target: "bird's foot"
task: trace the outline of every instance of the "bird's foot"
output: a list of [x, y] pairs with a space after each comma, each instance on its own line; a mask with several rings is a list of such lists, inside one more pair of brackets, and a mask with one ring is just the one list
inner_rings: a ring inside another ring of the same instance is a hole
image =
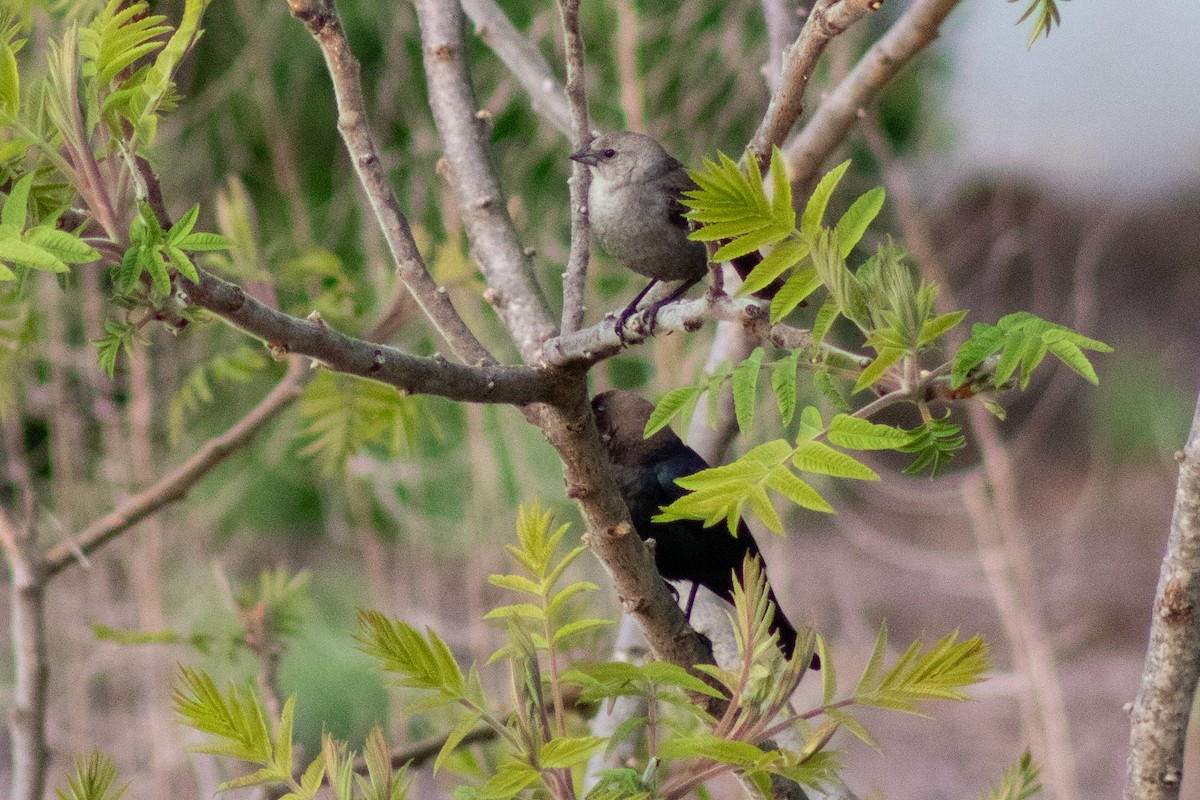
[[615, 330], [622, 348], [628, 344], [626, 336], [626, 327], [629, 321], [635, 314], [637, 309], [634, 305], [630, 305], [623, 310], [617, 319], [615, 326]]

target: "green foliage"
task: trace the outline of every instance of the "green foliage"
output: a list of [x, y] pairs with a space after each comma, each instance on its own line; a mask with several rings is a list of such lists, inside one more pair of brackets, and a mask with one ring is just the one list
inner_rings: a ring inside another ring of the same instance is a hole
[[[550, 532], [554, 514], [536, 504], [528, 508], [522, 506], [518, 511], [517, 530], [518, 546], [508, 545], [506, 550], [529, 572], [529, 577], [517, 574], [491, 575], [488, 581], [493, 585], [535, 598], [537, 603], [526, 602], [499, 606], [488, 612], [484, 619], [510, 619], [533, 626], [530, 632], [535, 647], [552, 652], [577, 636], [611, 624], [612, 620], [593, 618], [578, 618], [573, 612], [573, 602], [580, 594], [598, 589], [594, 583], [583, 581], [572, 583], [559, 590], [555, 588], [568, 566], [588, 549], [582, 545], [572, 548], [560, 559], [555, 559], [558, 547], [569, 526], [565, 524]], [[502, 649], [493, 659], [510, 651]]]
[[1042, 787], [1038, 780], [1041, 768], [1033, 763], [1030, 752], [1026, 751], [1017, 762], [1013, 764], [1005, 771], [997, 785], [991, 788], [985, 796], [981, 796], [981, 800], [1027, 800], [1040, 792]]
[[115, 275], [115, 285], [122, 294], [131, 295], [137, 290], [144, 274], [149, 276], [151, 287], [150, 299], [160, 301], [171, 294], [171, 269], [194, 283], [199, 281], [198, 271], [186, 251], [205, 252], [229, 249], [230, 241], [220, 234], [193, 231], [199, 212], [199, 205], [193, 205], [170, 229], [163, 231], [150, 207], [143, 204], [129, 231], [130, 244]]
[[[211, 737], [208, 742], [191, 747], [193, 751], [230, 757], [260, 766], [257, 771], [221, 784], [219, 790], [292, 782], [293, 758], [292, 732], [295, 698], [288, 698], [280, 714], [280, 720], [274, 731], [260, 699], [252, 687], [229, 685], [223, 695], [209, 674], [181, 666], [180, 683], [173, 692], [173, 706], [185, 724]], [[311, 800], [317, 787], [313, 786], [313, 793], [298, 795]]]
[[105, 334], [99, 339], [94, 342], [98, 348], [99, 363], [110, 379], [113, 377], [117, 360], [122, 351], [128, 356], [133, 355], [133, 346], [135, 342], [146, 342], [140, 333], [141, 327], [136, 324], [106, 320], [104, 324]]
[[[1040, 36], [1048, 37], [1053, 27], [1061, 25], [1061, 19], [1056, 0], [1028, 0], [1028, 6], [1017, 22], [1018, 25], [1028, 19], [1032, 19], [1028, 41], [1028, 47], [1032, 48]], [[1017, 2], [1020, 0], [1009, 0], [1009, 2]]]
[[991, 666], [987, 644], [977, 635], [960, 643], [957, 632], [949, 634], [927, 649], [923, 648], [922, 640], [918, 639], [909, 645], [893, 667], [885, 672], [882, 667], [883, 657], [887, 647], [887, 628], [885, 624], [880, 629], [874, 649], [853, 696], [856, 703], [908, 712], [917, 713], [915, 702], [923, 700], [966, 700], [963, 688], [982, 681], [983, 675]]
[[[794, 446], [783, 440], [776, 440], [757, 446], [732, 463], [704, 471], [676, 481], [691, 492], [668, 506], [654, 520], [663, 522], [681, 519], [703, 519], [706, 525], [712, 525], [723, 519], [731, 533], [736, 533], [739, 519], [747, 509], [771, 530], [782, 534], [783, 526], [766, 490], [772, 489], [803, 508], [830, 513], [834, 509], [810, 483], [797, 476], [794, 471], [846, 479], [876, 481], [880, 477], [861, 461], [817, 439], [823, 437], [851, 449], [872, 449], [878, 445], [898, 449], [911, 440], [907, 433], [882, 425], [866, 428], [842, 414], [834, 418], [827, 429], [817, 408], [809, 406], [802, 412], [800, 430]], [[864, 431], [859, 437], [843, 434], [847, 429]]]
[[909, 441], [897, 448], [901, 452], [918, 454], [916, 458], [903, 472], [911, 476], [928, 470], [931, 477], [935, 477], [955, 453], [966, 446], [965, 437], [961, 435], [961, 426], [949, 421], [950, 413], [949, 410], [942, 419], [931, 419], [924, 424], [908, 432], [910, 436]]
[[108, 756], [94, 750], [87, 756], [76, 759], [74, 773], [69, 776], [66, 791], [57, 788], [56, 793], [59, 800], [120, 800], [128, 787], [117, 789], [113, 787], [118, 775], [117, 767]]
[[217, 354], [208, 361], [192, 369], [184, 379], [180, 388], [168, 405], [168, 436], [171, 443], [176, 443], [185, 425], [201, 408], [215, 402], [214, 388], [228, 383], [248, 383], [268, 365], [268, 360], [260, 348], [242, 344], [227, 355]]
[[1098, 378], [1090, 362], [1084, 353], [1084, 349], [1107, 353], [1113, 349], [1105, 343], [1084, 336], [1064, 326], [1045, 321], [1028, 312], [1019, 312], [1004, 316], [993, 326], [983, 323], [974, 323], [970, 339], [959, 348], [954, 357], [951, 375], [951, 387], [958, 388], [968, 381], [970, 371], [996, 353], [1001, 354], [992, 372], [992, 384], [998, 387], [1005, 386], [1019, 368], [1021, 390], [1027, 387], [1033, 370], [1041, 363], [1047, 353], [1053, 354], [1076, 373], [1093, 384], [1098, 384]]
[[27, 227], [30, 221], [29, 206], [34, 179], [34, 173], [27, 173], [14, 183], [0, 210], [0, 281], [18, 279], [12, 268], [38, 270], [55, 273], [69, 272], [69, 264], [81, 264], [96, 261], [100, 256], [99, 252], [70, 233], [58, 230], [51, 223]]
[[415, 445], [418, 430], [424, 427], [437, 431], [436, 421], [429, 411], [426, 398], [402, 393], [394, 387], [366, 379], [324, 371], [306, 388], [298, 406], [305, 425], [303, 435], [311, 440], [301, 451], [301, 455], [315, 458], [323, 474], [330, 476], [341, 474], [350, 458], [366, 448], [378, 448], [390, 458], [409, 452]]

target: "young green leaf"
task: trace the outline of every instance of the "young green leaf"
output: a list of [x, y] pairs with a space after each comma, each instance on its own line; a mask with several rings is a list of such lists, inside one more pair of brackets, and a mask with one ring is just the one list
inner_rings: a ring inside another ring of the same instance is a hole
[[109, 757], [94, 749], [88, 756], [76, 758], [74, 771], [67, 779], [67, 790], [57, 789], [56, 794], [59, 800], [120, 800], [126, 791], [127, 787], [116, 789], [113, 785], [117, 778], [118, 772], [115, 764]]
[[648, 438], [658, 431], [670, 424], [671, 420], [688, 407], [694, 407], [703, 391], [702, 387], [692, 386], [675, 389], [668, 392], [660, 398], [646, 425], [643, 435]]
[[747, 296], [766, 287], [786, 271], [798, 265], [809, 252], [809, 244], [792, 239], [786, 239], [778, 244], [757, 264], [739, 287], [736, 296]]
[[745, 433], [752, 424], [756, 405], [758, 380], [764, 352], [761, 347], [756, 347], [752, 353], [734, 369], [731, 380], [736, 419], [740, 430]]
[[840, 258], [847, 257], [860, 240], [881, 209], [885, 198], [885, 190], [881, 187], [875, 187], [858, 198], [838, 221], [835, 232]]
[[771, 377], [772, 388], [775, 395], [782, 422], [786, 425], [790, 422], [795, 411], [797, 399], [797, 375], [799, 351], [792, 351], [786, 358], [782, 359], [772, 368]]
[[880, 479], [879, 475], [860, 461], [821, 442], [811, 440], [799, 442], [792, 458], [792, 465], [800, 471], [851, 479], [876, 481]]
[[839, 414], [831, 421], [827, 438], [830, 443], [840, 447], [858, 450], [900, 449], [912, 439], [911, 433], [888, 425], [874, 423], [845, 414]]
[[562, 768], [569, 768], [585, 762], [595, 752], [606, 743], [604, 738], [596, 736], [586, 736], [582, 737], [556, 737], [542, 746], [539, 763], [543, 769]]
[[808, 266], [795, 270], [771, 301], [770, 310], [770, 319], [772, 323], [777, 323], [789, 314], [814, 291], [822, 285], [819, 277], [814, 267]]
[[851, 162], [847, 160], [832, 169], [822, 177], [805, 207], [802, 217], [800, 230], [802, 238], [811, 241], [815, 236], [820, 228], [826, 208], [834, 190], [846, 172]]
[[1040, 792], [1042, 787], [1038, 779], [1041, 769], [1033, 762], [1029, 751], [1025, 751], [1019, 760], [1008, 768], [1001, 777], [999, 784], [992, 788], [982, 800], [1027, 800]]

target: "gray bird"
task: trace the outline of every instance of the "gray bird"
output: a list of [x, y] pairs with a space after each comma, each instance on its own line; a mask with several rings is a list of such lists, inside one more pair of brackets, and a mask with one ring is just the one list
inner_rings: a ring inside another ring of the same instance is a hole
[[592, 227], [602, 247], [630, 269], [652, 279], [620, 315], [616, 330], [623, 340], [624, 326], [648, 292], [658, 281], [683, 281], [671, 295], [655, 303], [650, 310], [651, 327], [659, 308], [676, 299], [706, 275], [707, 255], [704, 244], [687, 239], [689, 230], [680, 198], [682, 192], [697, 188], [681, 163], [672, 157], [653, 138], [634, 132], [612, 132], [599, 135], [588, 148], [572, 154], [570, 158], [591, 167], [592, 177], [589, 194], [589, 210]]

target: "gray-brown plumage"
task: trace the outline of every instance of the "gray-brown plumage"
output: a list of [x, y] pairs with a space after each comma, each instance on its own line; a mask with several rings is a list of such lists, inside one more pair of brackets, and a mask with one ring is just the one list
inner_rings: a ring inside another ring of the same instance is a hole
[[[591, 167], [592, 177], [589, 192], [589, 212], [593, 230], [602, 247], [630, 269], [652, 280], [621, 313], [616, 330], [623, 337], [624, 326], [644, 297], [658, 281], [683, 281], [669, 296], [655, 303], [649, 311], [651, 330], [658, 309], [676, 299], [705, 276], [707, 269], [707, 253], [703, 244], [688, 238], [689, 228], [682, 199], [683, 193], [697, 188], [681, 163], [669, 155], [656, 140], [643, 134], [625, 131], [600, 134], [587, 149], [572, 154], [570, 158]], [[743, 280], [762, 259], [756, 251], [731, 262]], [[782, 285], [782, 280], [777, 280], [755, 293], [756, 297], [770, 300]]]
[[[593, 399], [592, 407], [620, 492], [628, 507], [633, 525], [640, 538], [656, 540], [655, 554], [658, 571], [665, 579], [689, 581], [694, 587], [687, 605], [689, 612], [696, 586], [704, 586], [728, 602], [733, 602], [734, 572], [740, 575], [745, 556], [749, 554], [761, 559], [761, 554], [745, 523], [741, 521], [736, 538], [722, 527], [705, 528], [701, 521], [689, 519], [657, 524], [651, 520], [662, 508], [687, 493], [675, 481], [709, 467], [701, 456], [681, 441], [668, 426], [647, 439], [642, 434], [654, 406], [635, 392], [618, 390], [601, 393]], [[779, 636], [780, 649], [790, 658], [798, 635], [781, 610], [774, 594], [770, 592], [770, 600], [776, 605], [772, 628]], [[820, 664], [814, 656], [813, 667]]]
[[673, 293], [653, 306], [651, 316], [663, 305], [680, 296], [707, 273], [707, 253], [702, 243], [687, 239], [689, 230], [680, 198], [683, 192], [696, 188], [683, 165], [672, 157], [651, 137], [632, 132], [612, 132], [599, 135], [588, 148], [572, 154], [570, 158], [591, 167], [592, 177], [589, 193], [589, 213], [593, 231], [604, 249], [630, 269], [652, 279], [622, 314], [618, 326], [618, 334], [649, 290], [659, 281], [684, 281]]

